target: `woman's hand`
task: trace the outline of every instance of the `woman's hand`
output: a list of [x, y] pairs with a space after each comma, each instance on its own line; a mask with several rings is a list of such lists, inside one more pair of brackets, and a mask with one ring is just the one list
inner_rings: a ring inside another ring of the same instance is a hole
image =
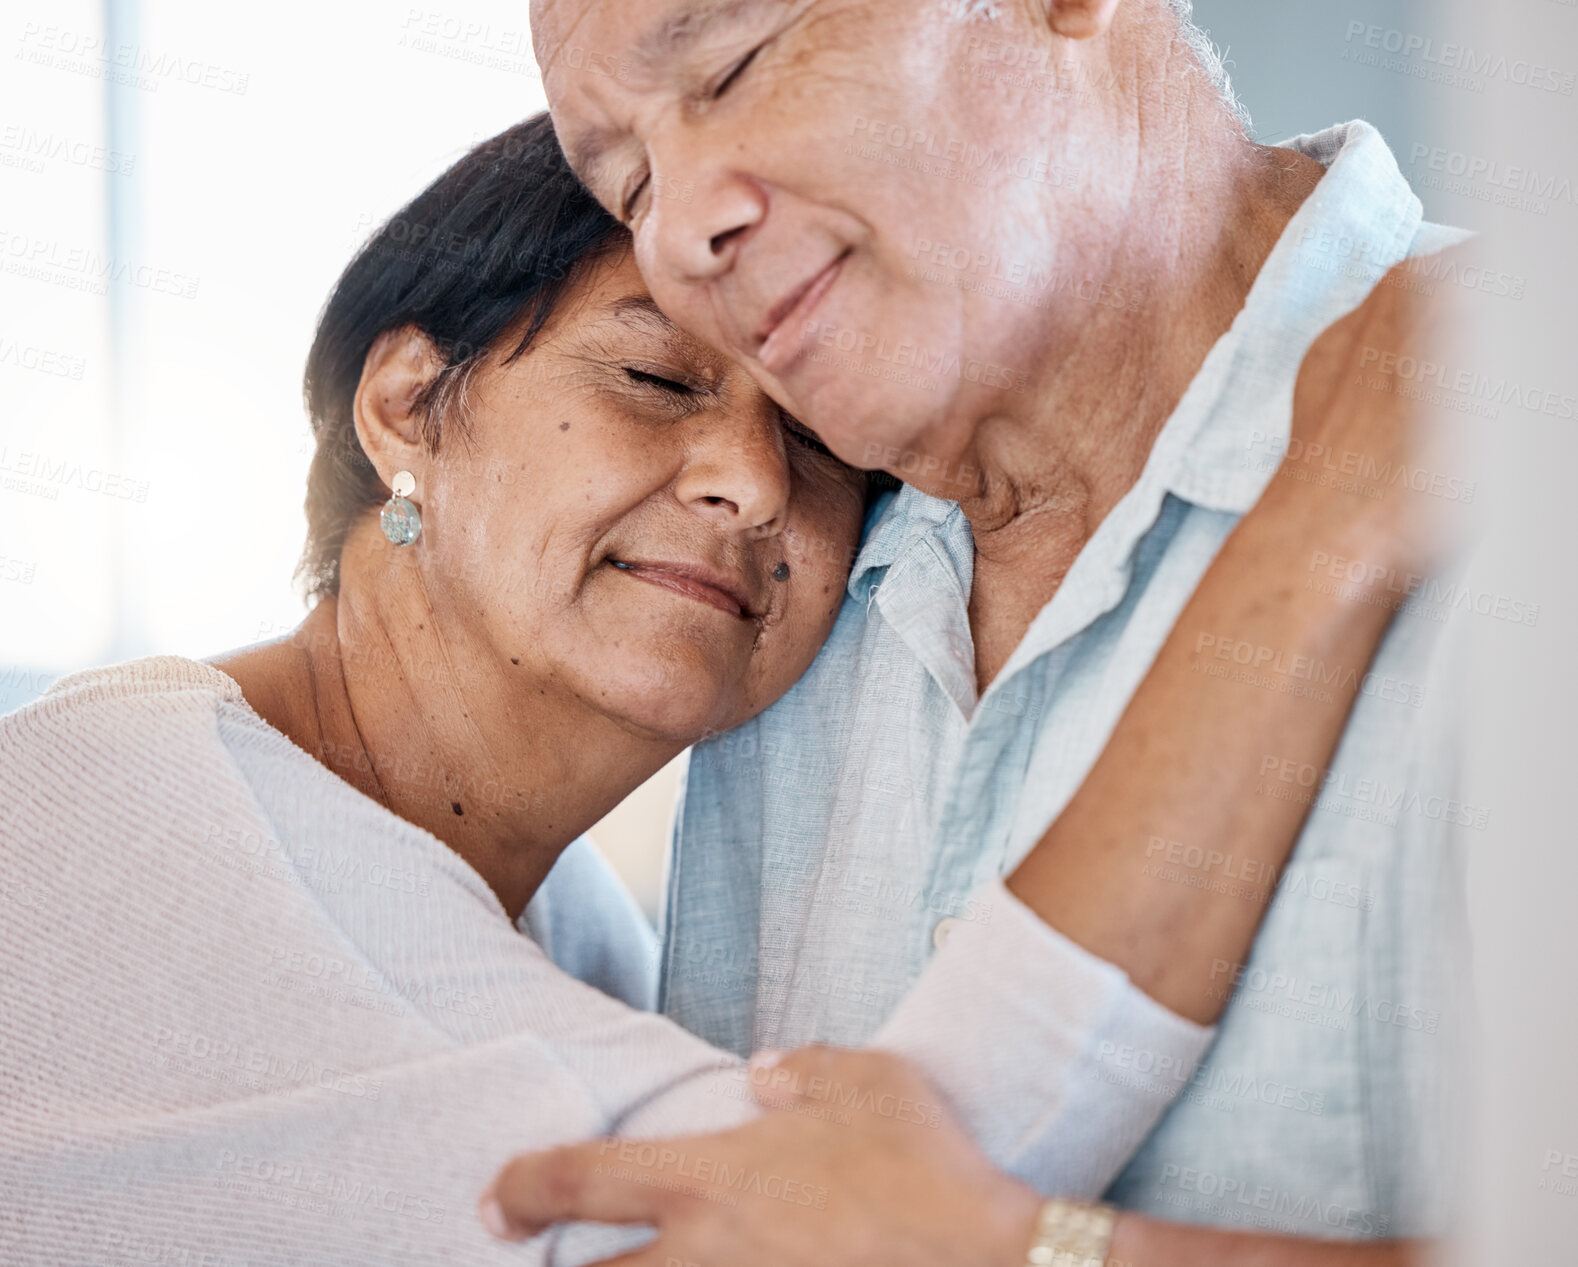
[[658, 1237], [641, 1250], [608, 1262], [623, 1267], [739, 1267], [1024, 1267], [1042, 1200], [1032, 1189], [994, 1168], [948, 1112], [925, 1080], [900, 1058], [877, 1052], [810, 1048], [790, 1054], [775, 1066], [751, 1065], [751, 1089], [769, 1113], [745, 1127], [709, 1136], [651, 1142], [607, 1139], [521, 1156], [506, 1166], [483, 1202], [483, 1221], [496, 1234], [524, 1240], [559, 1220], [654, 1225]]
[[[1472, 483], [1462, 478], [1460, 451], [1454, 445], [1464, 415], [1452, 406], [1468, 400], [1454, 388], [1462, 362], [1453, 352], [1462, 311], [1458, 288], [1422, 280], [1441, 271], [1411, 262], [1394, 268], [1358, 309], [1325, 331], [1307, 354], [1297, 383], [1290, 443], [1275, 478], [1254, 514], [1317, 515], [1322, 536], [1340, 541], [1345, 555], [1377, 575], [1426, 575], [1442, 563], [1464, 531], [1462, 509], [1472, 498]], [[1436, 257], [1461, 263], [1469, 248], [1460, 247]]]
[[[579, 1220], [656, 1226], [657, 1239], [605, 1267], [1025, 1267], [1043, 1199], [1027, 1186], [994, 1169], [910, 1065], [884, 1053], [815, 1047], [792, 1053], [775, 1065], [752, 1064], [752, 1091], [769, 1113], [751, 1125], [715, 1135], [657, 1141], [600, 1140], [522, 1156], [509, 1163], [483, 1200], [483, 1221], [495, 1235], [524, 1240], [556, 1222]], [[1200, 1228], [1120, 1214], [1108, 1260], [1110, 1267], [1408, 1267], [1425, 1262], [1426, 1247], [1418, 1243], [1348, 1243]]]

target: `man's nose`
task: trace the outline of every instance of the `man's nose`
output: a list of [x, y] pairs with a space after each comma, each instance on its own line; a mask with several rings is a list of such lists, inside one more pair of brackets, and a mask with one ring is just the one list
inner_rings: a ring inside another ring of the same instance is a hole
[[689, 285], [704, 283], [728, 272], [750, 231], [762, 222], [767, 212], [767, 191], [753, 179], [710, 158], [704, 139], [694, 141], [672, 140], [652, 149], [652, 186], [648, 212], [641, 230], [648, 259], [674, 282]]
[[733, 412], [696, 420], [697, 432], [690, 443], [686, 463], [675, 483], [675, 493], [683, 505], [715, 526], [753, 541], [782, 533], [788, 518], [791, 478], [781, 430], [776, 419], [764, 410], [745, 417]]

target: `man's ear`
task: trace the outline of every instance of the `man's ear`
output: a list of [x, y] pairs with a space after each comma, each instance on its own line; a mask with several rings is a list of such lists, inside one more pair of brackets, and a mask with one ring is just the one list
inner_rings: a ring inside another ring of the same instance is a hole
[[1120, 0], [1047, 0], [1048, 18], [1049, 24], [1055, 33], [1066, 38], [1083, 40], [1103, 35], [1109, 30]]
[[422, 393], [435, 379], [445, 364], [430, 339], [414, 327], [409, 326], [380, 334], [367, 353], [353, 405], [356, 434], [363, 449], [387, 486], [396, 472], [407, 470], [415, 473], [420, 489], [427, 452], [424, 444], [422, 412], [417, 405]]

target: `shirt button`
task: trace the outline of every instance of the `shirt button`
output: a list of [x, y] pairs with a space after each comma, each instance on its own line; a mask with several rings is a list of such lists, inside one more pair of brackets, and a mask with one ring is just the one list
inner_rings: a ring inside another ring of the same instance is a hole
[[960, 920], [953, 917], [947, 917], [938, 922], [934, 929], [932, 939], [935, 947], [939, 948], [943, 947], [960, 924]]

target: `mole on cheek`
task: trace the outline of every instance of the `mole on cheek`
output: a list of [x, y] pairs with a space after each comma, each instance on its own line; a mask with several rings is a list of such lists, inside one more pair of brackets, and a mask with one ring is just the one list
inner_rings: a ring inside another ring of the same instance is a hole
[[559, 427], [560, 432], [566, 432], [570, 430], [571, 424], [568, 422], [562, 422]]

